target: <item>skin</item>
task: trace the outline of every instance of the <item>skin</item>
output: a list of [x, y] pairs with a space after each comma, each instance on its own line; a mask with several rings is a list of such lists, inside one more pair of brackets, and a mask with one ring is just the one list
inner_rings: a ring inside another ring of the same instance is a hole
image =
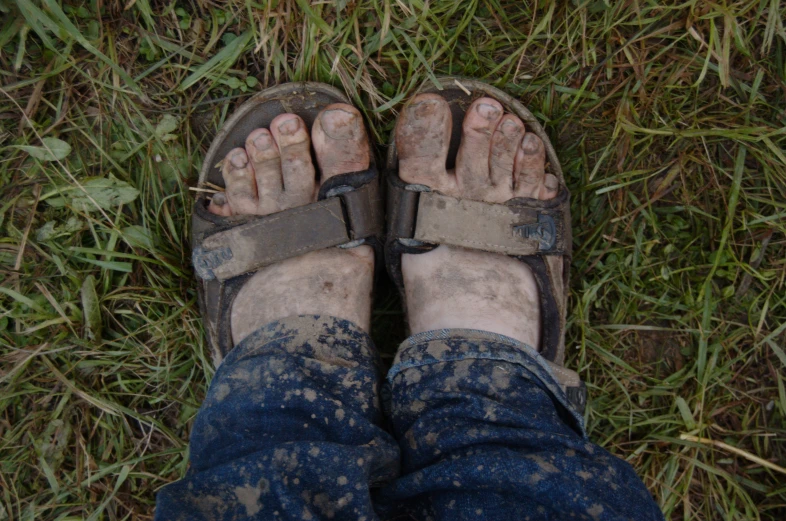
[[[451, 114], [446, 101], [436, 94], [422, 94], [414, 97], [404, 110], [396, 128], [400, 177], [407, 182], [427, 185], [446, 194], [476, 200], [499, 203], [515, 197], [553, 198], [557, 193], [557, 178], [545, 172], [545, 148], [537, 136], [527, 133], [519, 117], [506, 113], [498, 102], [489, 98], [478, 99], [468, 110], [462, 126], [462, 138], [454, 172], [445, 169], [450, 136]], [[309, 133], [303, 121], [293, 113], [276, 116], [268, 129], [256, 129], [249, 135], [244, 148], [230, 150], [221, 166], [227, 191], [214, 197], [208, 209], [217, 215], [250, 214], [265, 215], [316, 201], [319, 185], [334, 175], [368, 169], [370, 158], [369, 142], [359, 112], [350, 105], [334, 104], [321, 111]], [[505, 256], [442, 245], [429, 253], [403, 256], [402, 265], [410, 326], [413, 333], [444, 328], [474, 328], [507, 335], [537, 347], [540, 335], [540, 314], [537, 286], [528, 266]], [[366, 331], [370, 330], [374, 257], [370, 246], [347, 249], [332, 249], [308, 253], [259, 270], [242, 288], [234, 302], [231, 315], [232, 338], [236, 344], [262, 325], [291, 315], [320, 314], [349, 319]], [[313, 146], [321, 174], [318, 180], [309, 149]]]

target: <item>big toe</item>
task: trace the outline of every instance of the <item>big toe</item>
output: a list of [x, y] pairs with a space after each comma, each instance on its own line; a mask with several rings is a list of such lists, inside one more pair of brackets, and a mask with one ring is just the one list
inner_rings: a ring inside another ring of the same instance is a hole
[[322, 175], [321, 182], [325, 182], [328, 178], [341, 174], [366, 170], [370, 163], [370, 149], [369, 142], [361, 114], [354, 106], [339, 103], [330, 105], [323, 110], [317, 117], [312, 128], [312, 140], [316, 156]]
[[399, 161], [399, 175], [406, 183], [423, 184], [448, 194], [456, 194], [456, 185], [454, 176], [446, 171], [446, 165], [451, 134], [452, 117], [449, 105], [442, 97], [436, 94], [427, 93], [416, 95], [402, 111], [395, 130], [395, 138]]

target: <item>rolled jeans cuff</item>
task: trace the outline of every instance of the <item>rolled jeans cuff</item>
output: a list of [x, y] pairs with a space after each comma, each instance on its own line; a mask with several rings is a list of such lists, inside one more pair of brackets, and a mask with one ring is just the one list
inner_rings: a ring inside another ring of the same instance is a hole
[[392, 367], [388, 372], [386, 385], [388, 389], [393, 386], [397, 376], [424, 366], [469, 360], [487, 361], [491, 366], [496, 362], [502, 362], [510, 365], [518, 376], [529, 380], [548, 393], [568, 425], [585, 439], [587, 438], [584, 419], [582, 412], [574, 400], [570, 399], [555, 375], [551, 365], [531, 346], [505, 335], [473, 329], [441, 329], [422, 332], [411, 336], [400, 345]]

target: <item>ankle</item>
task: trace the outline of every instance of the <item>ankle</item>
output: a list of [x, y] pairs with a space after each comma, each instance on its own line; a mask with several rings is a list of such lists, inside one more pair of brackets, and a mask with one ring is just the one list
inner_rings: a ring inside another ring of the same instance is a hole
[[461, 328], [487, 331], [511, 337], [536, 348], [540, 341], [540, 308], [537, 284], [528, 266], [515, 259], [505, 256], [453, 247], [442, 246], [426, 254], [402, 255], [402, 268], [410, 327], [413, 334], [429, 330]]
[[374, 266], [374, 251], [369, 245], [350, 249], [335, 248], [313, 252], [272, 265], [257, 272], [243, 285], [233, 303], [231, 314], [231, 327], [234, 344], [238, 343], [257, 329], [273, 321], [292, 316], [307, 315], [330, 316], [350, 321], [365, 331], [370, 332], [370, 323]]

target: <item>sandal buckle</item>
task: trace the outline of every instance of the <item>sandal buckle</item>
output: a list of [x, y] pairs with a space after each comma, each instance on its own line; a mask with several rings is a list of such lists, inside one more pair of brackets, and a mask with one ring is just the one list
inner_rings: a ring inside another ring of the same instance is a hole
[[192, 256], [193, 265], [198, 276], [204, 280], [212, 280], [216, 278], [213, 269], [218, 267], [226, 261], [232, 259], [233, 255], [231, 249], [227, 247], [215, 249], [207, 250], [201, 247], [197, 247], [193, 249]]
[[337, 197], [341, 201], [346, 221], [347, 236], [352, 240], [340, 246], [347, 248], [353, 247], [363, 243], [367, 239], [381, 234], [384, 230], [384, 218], [378, 207], [379, 201], [377, 181], [373, 181], [357, 188], [350, 186], [340, 186], [328, 192], [328, 196]]
[[579, 386], [573, 387], [568, 387], [565, 389], [567, 398], [570, 403], [575, 406], [579, 413], [583, 414], [587, 404], [587, 389], [583, 382]]
[[556, 226], [552, 216], [544, 213], [538, 213], [538, 222], [514, 226], [514, 234], [525, 239], [532, 239], [538, 241], [538, 247], [540, 251], [548, 251], [552, 249], [556, 242]]

